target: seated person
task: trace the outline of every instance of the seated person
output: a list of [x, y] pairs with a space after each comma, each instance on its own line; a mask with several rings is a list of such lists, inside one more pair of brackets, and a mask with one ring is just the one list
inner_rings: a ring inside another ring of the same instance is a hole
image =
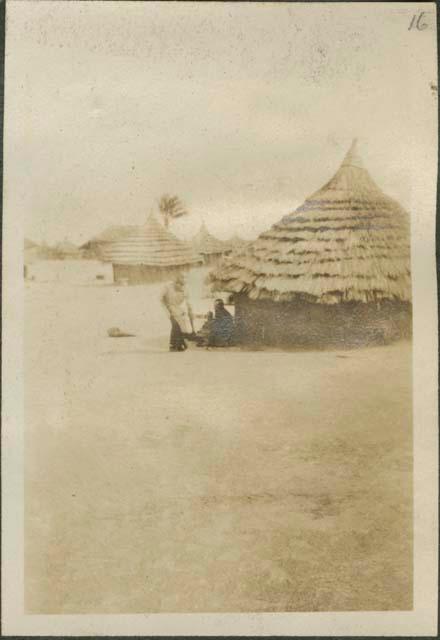
[[214, 315], [211, 311], [206, 314], [206, 321], [196, 335], [196, 342], [197, 346], [208, 346], [210, 337], [213, 329]]
[[208, 346], [212, 346], [221, 347], [230, 345], [232, 339], [234, 328], [234, 319], [230, 312], [225, 309], [223, 300], [218, 298], [215, 302], [215, 313], [211, 331], [208, 342]]

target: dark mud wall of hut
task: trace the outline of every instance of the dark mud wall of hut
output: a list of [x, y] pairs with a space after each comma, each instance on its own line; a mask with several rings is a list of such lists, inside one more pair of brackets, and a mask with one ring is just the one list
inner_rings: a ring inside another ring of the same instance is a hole
[[143, 265], [119, 265], [113, 264], [114, 282], [117, 283], [123, 283], [125, 282], [131, 285], [155, 283], [172, 280], [174, 278], [179, 274], [188, 271], [190, 267], [183, 266], [181, 267], [172, 267], [156, 268]]
[[311, 346], [324, 347], [328, 345], [353, 346], [361, 346], [367, 344], [381, 344], [404, 338], [410, 338], [412, 333], [412, 309], [410, 304], [393, 302], [371, 303], [348, 303], [332, 305], [317, 304], [304, 302], [286, 303], [278, 303], [270, 301], [252, 301], [244, 296], [238, 296], [235, 300], [235, 311], [237, 338], [239, 342], [262, 344], [277, 346]]

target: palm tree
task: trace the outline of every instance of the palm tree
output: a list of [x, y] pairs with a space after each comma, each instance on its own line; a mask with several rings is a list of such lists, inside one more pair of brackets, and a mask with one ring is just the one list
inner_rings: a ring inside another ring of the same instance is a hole
[[178, 218], [188, 215], [188, 211], [186, 210], [185, 206], [178, 196], [171, 196], [165, 193], [160, 199], [158, 203], [159, 210], [163, 218], [165, 227], [168, 228], [170, 222]]

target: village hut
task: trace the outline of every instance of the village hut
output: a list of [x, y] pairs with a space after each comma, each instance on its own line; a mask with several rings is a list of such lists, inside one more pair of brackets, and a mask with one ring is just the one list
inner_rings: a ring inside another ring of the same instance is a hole
[[102, 260], [108, 245], [131, 235], [137, 228], [135, 225], [114, 225], [108, 227], [103, 231], [90, 239], [80, 247], [83, 252], [85, 257], [95, 259]]
[[296, 210], [257, 238], [245, 252], [231, 256], [211, 276], [215, 289], [233, 293], [238, 336], [244, 341], [261, 342], [272, 344], [359, 344], [410, 336], [411, 330], [410, 217], [396, 201], [384, 194], [375, 183], [361, 162], [354, 141], [337, 173], [327, 184], [311, 196]]
[[192, 242], [194, 248], [199, 254], [203, 256], [204, 262], [207, 264], [212, 264], [219, 260], [221, 257], [231, 252], [232, 248], [228, 242], [221, 241], [212, 235], [208, 230], [204, 222], [203, 222], [198, 232], [193, 239]]
[[159, 281], [173, 278], [179, 273], [202, 263], [202, 257], [195, 252], [190, 243], [179, 239], [161, 225], [152, 214], [144, 226], [134, 227], [130, 234], [121, 239], [107, 244], [103, 250], [103, 259], [113, 264], [114, 282], [126, 282], [130, 284], [138, 284]]

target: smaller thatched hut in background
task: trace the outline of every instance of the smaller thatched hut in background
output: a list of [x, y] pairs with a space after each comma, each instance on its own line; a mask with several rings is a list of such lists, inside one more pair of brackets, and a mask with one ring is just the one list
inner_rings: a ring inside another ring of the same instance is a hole
[[269, 344], [359, 344], [411, 335], [411, 316], [410, 225], [408, 214], [397, 202], [382, 192], [362, 165], [354, 142], [336, 174], [327, 184], [311, 196], [293, 213], [285, 217], [253, 242], [246, 251], [231, 255], [212, 275], [214, 288], [234, 294], [238, 332], [243, 341], [262, 342]]
[[204, 262], [207, 264], [211, 264], [219, 260], [223, 256], [231, 252], [232, 248], [229, 243], [218, 239], [211, 234], [203, 222], [200, 229], [193, 239], [192, 242], [195, 251], [203, 256]]
[[135, 227], [123, 238], [106, 244], [102, 249], [103, 260], [113, 264], [114, 282], [126, 282], [130, 284], [140, 284], [170, 279], [178, 273], [189, 269], [202, 263], [202, 257], [196, 253], [190, 243], [180, 240], [160, 224], [152, 214], [144, 226]]

